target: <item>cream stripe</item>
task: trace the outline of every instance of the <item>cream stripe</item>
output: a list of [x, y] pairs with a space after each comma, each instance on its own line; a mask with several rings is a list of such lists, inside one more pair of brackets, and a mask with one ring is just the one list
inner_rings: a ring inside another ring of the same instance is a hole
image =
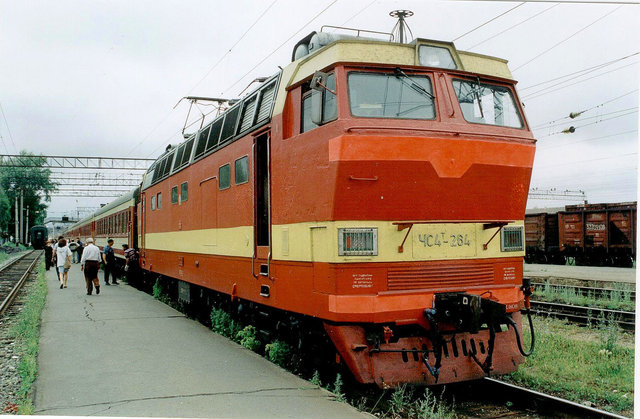
[[[398, 232], [397, 226], [388, 221], [341, 221], [337, 222], [303, 223], [272, 226], [272, 256], [274, 260], [340, 263], [373, 262], [402, 262], [457, 259], [476, 259], [524, 256], [524, 251], [500, 252], [501, 237], [500, 233], [490, 240], [498, 228], [484, 229], [482, 223], [457, 223], [415, 224], [407, 237], [407, 229]], [[253, 228], [248, 226], [234, 228], [182, 231], [145, 234], [146, 249], [241, 257], [251, 257], [253, 253]], [[377, 228], [378, 240], [378, 256], [338, 256], [338, 228]], [[520, 219], [509, 226], [524, 226], [524, 221]], [[404, 250], [401, 254], [398, 249], [406, 235]], [[483, 250], [483, 245], [488, 242], [487, 250]]]

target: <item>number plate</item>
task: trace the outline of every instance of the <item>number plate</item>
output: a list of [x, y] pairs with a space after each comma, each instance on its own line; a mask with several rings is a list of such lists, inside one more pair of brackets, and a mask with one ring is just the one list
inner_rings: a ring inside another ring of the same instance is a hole
[[414, 225], [412, 233], [413, 249], [413, 259], [445, 259], [471, 257], [476, 256], [477, 247], [476, 238], [476, 226], [473, 224], [426, 224], [422, 225]]

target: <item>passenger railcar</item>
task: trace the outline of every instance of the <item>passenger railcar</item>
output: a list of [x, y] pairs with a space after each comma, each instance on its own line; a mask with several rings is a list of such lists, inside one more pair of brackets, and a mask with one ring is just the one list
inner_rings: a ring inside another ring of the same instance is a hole
[[101, 208], [93, 214], [93, 223], [95, 244], [102, 249], [106, 246], [109, 239], [114, 239], [113, 249], [116, 257], [120, 259], [124, 259], [124, 253], [122, 248], [122, 244], [126, 244], [134, 249], [137, 245], [137, 236], [135, 219], [136, 217], [136, 206], [139, 194], [139, 188], [134, 188], [111, 203]]
[[35, 250], [43, 249], [45, 245], [48, 238], [48, 231], [46, 227], [41, 225], [37, 225], [30, 228], [29, 236], [31, 245]]
[[[389, 386], [404, 382], [447, 383], [512, 372], [524, 359], [519, 336], [527, 286], [523, 285], [524, 217], [535, 148], [506, 60], [457, 50], [453, 43], [418, 39], [409, 44], [340, 37], [322, 32], [309, 35], [295, 47], [293, 62], [181, 144], [166, 151], [145, 173], [136, 210], [141, 266], [146, 271], [226, 294], [235, 302], [288, 314], [293, 326], [300, 316], [319, 319], [341, 358], [360, 382]], [[96, 216], [96, 227], [102, 240], [109, 235]], [[111, 208], [125, 211], [124, 202]]]

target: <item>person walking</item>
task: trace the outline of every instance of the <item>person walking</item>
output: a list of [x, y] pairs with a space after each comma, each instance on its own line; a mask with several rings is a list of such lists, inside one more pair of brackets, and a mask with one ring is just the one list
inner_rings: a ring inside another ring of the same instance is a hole
[[56, 250], [57, 266], [59, 274], [60, 285], [60, 289], [67, 287], [68, 273], [71, 266], [71, 259], [72, 253], [67, 244], [66, 240], [63, 238], [59, 240], [58, 245]]
[[46, 270], [49, 271], [51, 266], [53, 265], [53, 249], [52, 244], [50, 239], [47, 239], [44, 249], [45, 253], [45, 260]]
[[54, 242], [52, 249], [52, 257], [51, 261], [56, 271], [56, 278], [60, 279], [59, 278], [60, 273], [58, 268], [57, 261], [57, 254], [58, 242], [64, 238], [63, 236], [59, 236], [57, 240], [53, 239], [52, 242]]
[[76, 241], [76, 242], [78, 245], [78, 247], [76, 251], [77, 253], [78, 258], [77, 259], [77, 263], [81, 263], [80, 262], [84, 248], [83, 247], [84, 245], [79, 236]]
[[76, 242], [71, 239], [70, 240], [68, 246], [72, 253], [72, 263], [75, 263], [80, 260], [79, 259], [77, 254], [77, 250], [78, 246]]
[[109, 277], [111, 276], [112, 282], [115, 285], [119, 284], [116, 277], [115, 254], [113, 248], [114, 239], [109, 239], [107, 242], [107, 246], [104, 246], [102, 255], [104, 264], [104, 281], [106, 285], [110, 285], [109, 281]]
[[101, 253], [99, 248], [93, 244], [93, 239], [89, 237], [86, 241], [87, 244], [84, 250], [80, 261], [81, 269], [84, 273], [87, 291], [87, 295], [92, 295], [93, 288], [95, 285], [96, 294], [100, 294], [100, 289], [98, 275], [99, 268], [101, 257]]

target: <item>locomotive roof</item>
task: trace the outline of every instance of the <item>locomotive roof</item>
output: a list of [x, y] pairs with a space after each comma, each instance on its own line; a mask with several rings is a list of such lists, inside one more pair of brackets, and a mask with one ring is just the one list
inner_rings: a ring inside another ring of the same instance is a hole
[[[330, 42], [325, 45], [316, 46], [315, 50], [293, 61], [281, 71], [272, 76], [260, 86], [252, 90], [233, 106], [197, 132], [161, 154], [144, 175], [143, 190], [156, 182], [156, 178], [148, 179], [160, 161], [166, 156], [176, 152], [179, 146], [198, 138], [198, 133], [204, 131], [215, 122], [220, 121], [225, 115], [242, 109], [243, 103], [249, 101], [268, 85], [274, 83], [278, 90], [268, 118], [260, 124], [255, 124], [252, 130], [268, 122], [272, 116], [283, 113], [287, 90], [311, 77], [315, 71], [327, 69], [338, 63], [398, 65], [399, 66], [421, 66], [419, 54], [420, 47], [429, 46], [448, 50], [457, 67], [454, 71], [513, 80], [511, 73], [507, 65], [508, 61], [500, 58], [457, 50], [453, 42], [440, 41], [418, 38], [408, 44], [364, 38], [338, 36], [332, 37]], [[248, 131], [245, 130], [228, 139], [222, 140], [216, 149], [232, 142], [234, 138], [238, 138]], [[186, 166], [182, 165], [176, 169], [163, 172], [158, 181]], [[314, 32], [297, 43], [309, 42]]]

